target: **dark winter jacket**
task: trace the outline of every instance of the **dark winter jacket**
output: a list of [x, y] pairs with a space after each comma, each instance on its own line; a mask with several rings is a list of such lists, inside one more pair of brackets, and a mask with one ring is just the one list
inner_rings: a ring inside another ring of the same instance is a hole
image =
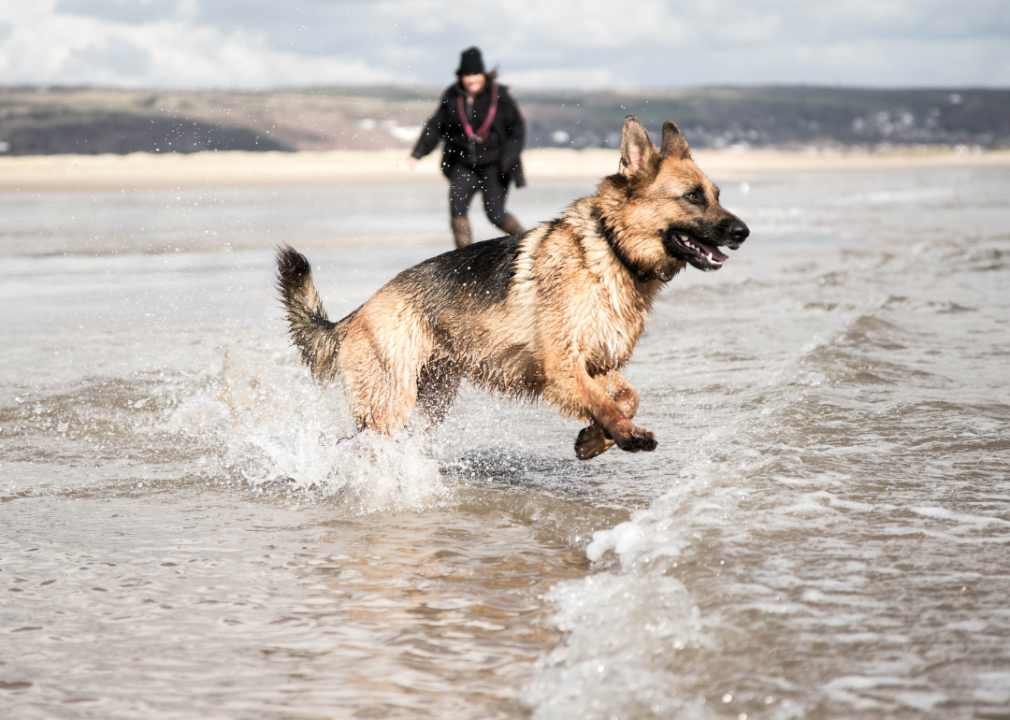
[[[447, 178], [457, 163], [472, 168], [498, 165], [506, 179], [515, 182], [517, 187], [523, 187], [525, 183], [520, 157], [525, 142], [525, 125], [517, 106], [505, 86], [498, 84], [498, 107], [488, 138], [481, 144], [467, 138], [458, 114], [458, 98], [462, 96], [465, 104], [466, 94], [458, 82], [446, 88], [438, 108], [425, 125], [412, 153], [413, 157], [419, 159], [433, 151], [442, 139], [446, 140], [441, 168]], [[492, 99], [491, 80], [473, 101], [472, 116], [467, 119], [475, 132], [488, 116]]]

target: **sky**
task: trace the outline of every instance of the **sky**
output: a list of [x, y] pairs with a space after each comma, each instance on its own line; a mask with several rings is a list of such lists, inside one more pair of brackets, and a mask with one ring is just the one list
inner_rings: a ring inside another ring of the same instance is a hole
[[591, 0], [506, 0], [496, 3], [435, 0], [95, 0], [0, 0], [0, 85], [85, 85], [122, 87], [256, 89], [305, 85], [449, 84], [462, 49], [478, 44], [489, 66], [499, 66], [502, 80], [526, 88], [665, 88], [722, 85], [798, 84], [879, 87], [1010, 87], [1010, 10], [1006, 0]]

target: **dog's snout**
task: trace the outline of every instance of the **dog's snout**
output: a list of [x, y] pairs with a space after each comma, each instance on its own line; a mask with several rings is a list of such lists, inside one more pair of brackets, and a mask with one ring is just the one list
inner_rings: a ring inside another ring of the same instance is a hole
[[733, 222], [728, 230], [728, 236], [733, 243], [738, 245], [744, 241], [749, 235], [749, 229], [740, 219]]

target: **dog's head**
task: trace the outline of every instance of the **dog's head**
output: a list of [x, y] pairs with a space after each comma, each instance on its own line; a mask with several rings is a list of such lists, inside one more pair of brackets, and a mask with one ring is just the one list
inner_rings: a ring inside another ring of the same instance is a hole
[[688, 143], [676, 125], [668, 120], [663, 126], [662, 147], [657, 149], [642, 124], [633, 116], [627, 116], [623, 127], [619, 173], [605, 180], [599, 192], [601, 217], [616, 254], [643, 279], [669, 280], [687, 263], [705, 271], [718, 270], [728, 258], [719, 247], [739, 248], [749, 234], [749, 229], [738, 217], [723, 208], [719, 201], [719, 190], [693, 162]]

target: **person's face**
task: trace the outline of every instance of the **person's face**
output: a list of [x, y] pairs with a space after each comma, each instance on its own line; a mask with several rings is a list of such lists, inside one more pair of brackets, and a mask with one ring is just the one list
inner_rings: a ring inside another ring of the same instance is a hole
[[463, 75], [460, 80], [463, 87], [469, 95], [475, 95], [480, 93], [484, 88], [486, 81], [486, 76], [483, 74]]

